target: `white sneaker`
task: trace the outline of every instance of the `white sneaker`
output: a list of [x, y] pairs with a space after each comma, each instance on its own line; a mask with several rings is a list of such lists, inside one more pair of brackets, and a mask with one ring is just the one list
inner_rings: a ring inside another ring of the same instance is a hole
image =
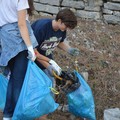
[[12, 120], [12, 118], [4, 118], [3, 116], [3, 120]]

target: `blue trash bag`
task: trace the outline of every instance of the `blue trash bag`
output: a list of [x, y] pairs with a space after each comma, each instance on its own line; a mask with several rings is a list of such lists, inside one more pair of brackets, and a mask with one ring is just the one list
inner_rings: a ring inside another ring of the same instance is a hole
[[73, 92], [72, 92], [68, 94], [67, 95], [69, 110], [71, 113], [79, 117], [86, 118], [90, 120], [96, 120], [95, 111], [95, 107], [94, 100], [91, 89], [87, 83], [80, 74], [76, 71], [74, 71], [75, 74], [78, 78], [81, 84], [79, 88]]
[[34, 119], [39, 117], [50, 113], [56, 110], [59, 105], [54, 101], [53, 94], [51, 92], [50, 87], [52, 87], [52, 82], [47, 76], [34, 62], [30, 61], [29, 61], [27, 70], [23, 85], [18, 101], [14, 112], [12, 120], [34, 120]]
[[7, 89], [8, 81], [6, 77], [4, 75], [0, 74], [0, 110], [3, 110], [5, 106], [6, 96]]

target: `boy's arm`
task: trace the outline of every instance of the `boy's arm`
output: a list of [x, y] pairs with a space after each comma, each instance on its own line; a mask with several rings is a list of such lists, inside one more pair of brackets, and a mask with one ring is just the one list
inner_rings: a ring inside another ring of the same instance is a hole
[[41, 59], [36, 58], [36, 60], [40, 63], [41, 63], [47, 70], [48, 66], [50, 66], [49, 62], [45, 61]]
[[62, 70], [54, 60], [50, 59], [47, 57], [43, 55], [41, 55], [36, 49], [34, 50], [37, 58], [35, 59], [40, 63], [47, 69], [49, 69], [47, 70], [51, 73], [49, 74], [52, 75], [54, 70], [58, 75], [60, 75]]
[[41, 54], [36, 50], [38, 49], [34, 49], [36, 56], [36, 58], [47, 62], [49, 63], [50, 59], [47, 57]]
[[[36, 56], [37, 57], [36, 60], [40, 63], [47, 69], [50, 69], [48, 68], [53, 69], [53, 67], [55, 71], [57, 71], [58, 76], [60, 74], [62, 70], [59, 66], [54, 60], [50, 59], [47, 57], [41, 54], [36, 50], [38, 49], [34, 49]], [[50, 67], [48, 66], [52, 66], [52, 68]]]
[[79, 49], [75, 48], [73, 48], [64, 42], [60, 42], [62, 43], [59, 43], [58, 47], [63, 50], [69, 53], [70, 55], [75, 56], [79, 55], [79, 51], [80, 53]]
[[47, 57], [41, 54], [36, 50], [38, 49], [34, 49], [36, 56], [36, 60], [40, 63], [46, 68], [49, 68], [47, 67], [51, 64], [49, 64], [50, 59]]
[[60, 42], [62, 43], [59, 43], [58, 47], [63, 50], [67, 52], [68, 52], [68, 49], [72, 48], [67, 44], [64, 42]]
[[48, 71], [51, 76], [54, 76], [53, 70], [57, 75], [60, 75], [62, 70], [59, 66], [53, 67], [55, 66], [53, 66], [47, 62], [43, 60], [37, 59], [37, 61], [41, 63]]

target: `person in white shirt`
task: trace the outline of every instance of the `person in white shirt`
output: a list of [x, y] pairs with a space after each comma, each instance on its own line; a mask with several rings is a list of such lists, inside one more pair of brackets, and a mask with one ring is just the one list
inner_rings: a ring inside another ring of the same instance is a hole
[[0, 67], [3, 67], [8, 66], [10, 69], [11, 73], [10, 78], [8, 83], [6, 99], [5, 107], [3, 113], [3, 120], [11, 120], [13, 115], [16, 104], [21, 90], [24, 79], [26, 73], [28, 61], [28, 58], [33, 61], [37, 58], [36, 57], [33, 48], [37, 46], [38, 44], [35, 38], [29, 22], [28, 19], [28, 15], [30, 15], [32, 14], [33, 6], [33, 0], [0, 0]]

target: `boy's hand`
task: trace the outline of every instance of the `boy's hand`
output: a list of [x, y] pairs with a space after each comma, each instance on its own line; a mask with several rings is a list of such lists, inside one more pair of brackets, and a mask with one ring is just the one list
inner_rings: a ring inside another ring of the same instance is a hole
[[50, 64], [47, 68], [48, 71], [51, 76], [53, 76], [53, 71], [56, 72], [55, 68], [51, 65]]
[[49, 62], [55, 69], [57, 73], [57, 75], [60, 75], [62, 70], [59, 66], [55, 61], [51, 59]]
[[69, 54], [73, 56], [78, 56], [80, 52], [79, 49], [75, 48], [69, 48], [68, 51]]

